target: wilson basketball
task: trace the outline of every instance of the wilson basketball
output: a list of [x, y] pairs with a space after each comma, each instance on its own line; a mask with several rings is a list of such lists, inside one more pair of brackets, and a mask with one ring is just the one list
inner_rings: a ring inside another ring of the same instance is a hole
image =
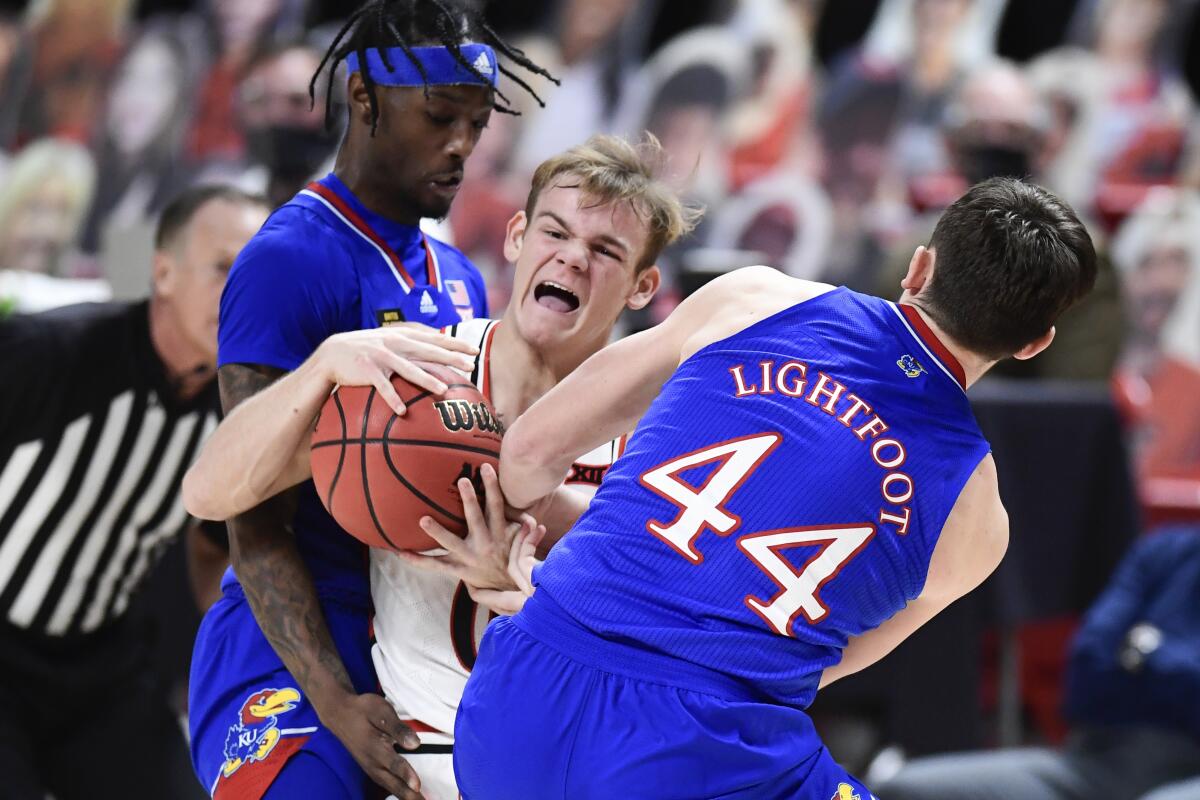
[[397, 417], [373, 387], [339, 386], [322, 407], [311, 441], [311, 462], [314, 484], [323, 504], [341, 527], [369, 546], [400, 550], [428, 550], [439, 546], [417, 525], [422, 516], [431, 516], [447, 528], [462, 535], [467, 531], [457, 479], [467, 477], [479, 488], [479, 469], [485, 462], [497, 467], [503, 427], [481, 394], [461, 374], [444, 367], [422, 365], [449, 386], [444, 396], [437, 396], [394, 375], [392, 381], [408, 411]]

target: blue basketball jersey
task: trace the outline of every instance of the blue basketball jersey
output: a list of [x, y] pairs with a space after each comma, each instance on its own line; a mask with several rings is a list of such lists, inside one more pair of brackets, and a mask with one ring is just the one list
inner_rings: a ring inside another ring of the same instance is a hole
[[[238, 255], [220, 301], [218, 364], [253, 364], [295, 370], [329, 335], [409, 320], [440, 328], [487, 314], [486, 294], [480, 273], [459, 250], [424, 235], [419, 228], [390, 220], [369, 211], [333, 173], [310, 185], [277, 210]], [[339, 528], [322, 505], [310, 480], [300, 486], [294, 527], [298, 546], [321, 595], [337, 595], [365, 605], [369, 599], [366, 548]], [[236, 580], [230, 569], [222, 584], [233, 585]]]
[[622, 457], [610, 470], [587, 512], [535, 572], [535, 585], [581, 626], [608, 640], [679, 660], [744, 686], [765, 700], [804, 708], [812, 701], [823, 670], [838, 662], [849, 638], [879, 626], [920, 594], [942, 526], [964, 485], [989, 448], [968, 407], [962, 369], [914, 310], [841, 288], [784, 310], [696, 353], [681, 364], [643, 418]]

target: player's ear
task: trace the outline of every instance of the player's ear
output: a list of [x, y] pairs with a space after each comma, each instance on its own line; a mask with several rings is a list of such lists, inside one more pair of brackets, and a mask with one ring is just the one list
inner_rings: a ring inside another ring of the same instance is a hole
[[520, 255], [528, 221], [524, 210], [520, 210], [507, 222], [504, 244], [504, 256], [511, 263], [515, 263]]
[[936, 259], [936, 252], [931, 248], [924, 246], [918, 246], [911, 257], [907, 273], [901, 282], [901, 287], [914, 295], [919, 293], [931, 276]]
[[626, 306], [634, 311], [644, 308], [651, 300], [661, 285], [661, 272], [657, 265], [651, 265], [637, 274], [632, 291], [626, 298]]
[[1015, 353], [1012, 358], [1019, 360], [1027, 360], [1035, 356], [1040, 353], [1048, 347], [1054, 339], [1056, 332], [1056, 328], [1053, 325], [1049, 330], [1039, 338], [1028, 344]]
[[348, 81], [348, 94], [352, 115], [357, 117], [364, 125], [371, 126], [371, 107], [369, 95], [364, 81], [360, 72], [351, 72]]

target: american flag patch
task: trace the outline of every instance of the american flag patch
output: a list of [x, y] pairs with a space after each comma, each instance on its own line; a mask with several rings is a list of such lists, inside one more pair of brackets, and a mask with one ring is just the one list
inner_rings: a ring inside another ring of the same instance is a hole
[[451, 301], [457, 307], [471, 307], [472, 304], [470, 296], [464, 281], [455, 279], [445, 279], [444, 286]]

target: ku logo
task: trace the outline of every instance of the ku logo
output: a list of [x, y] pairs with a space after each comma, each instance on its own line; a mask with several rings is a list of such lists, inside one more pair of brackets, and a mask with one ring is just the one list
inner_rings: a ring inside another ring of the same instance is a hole
[[265, 689], [251, 695], [242, 706], [238, 722], [229, 729], [224, 750], [225, 761], [222, 768], [222, 774], [226, 779], [244, 765], [266, 759], [278, 743], [281, 735], [277, 722], [278, 716], [295, 708], [302, 695], [294, 688]]
[[861, 800], [861, 796], [855, 792], [853, 787], [849, 784], [845, 783], [839, 783], [837, 791], [829, 800]]
[[906, 354], [899, 359], [896, 363], [909, 378], [915, 378], [926, 372], [925, 368], [911, 355]]

